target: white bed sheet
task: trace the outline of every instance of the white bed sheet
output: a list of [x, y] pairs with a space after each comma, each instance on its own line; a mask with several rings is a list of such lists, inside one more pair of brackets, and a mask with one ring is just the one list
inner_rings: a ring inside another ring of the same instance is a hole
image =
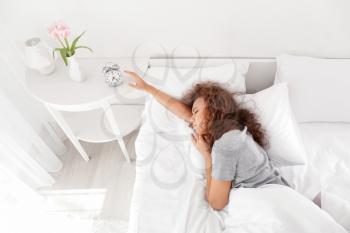
[[[321, 210], [310, 201], [295, 192], [291, 193], [283, 187], [263, 189], [268, 195], [260, 195], [261, 189], [242, 189], [238, 192], [231, 192], [230, 199], [232, 195], [238, 203], [231, 202], [222, 212], [214, 211], [204, 199], [205, 179], [198, 171], [202, 168], [196, 166], [189, 158], [190, 150], [190, 135], [179, 135], [179, 131], [173, 134], [168, 134], [160, 131], [156, 132], [145, 115], [135, 146], [137, 155], [136, 170], [136, 176], [133, 196], [131, 206], [128, 233], [147, 233], [182, 232], [191, 233], [206, 232], [210, 233], [221, 232], [312, 232], [345, 232], [345, 229], [335, 222], [326, 212]], [[283, 198], [276, 202], [283, 192], [289, 197], [286, 202]], [[305, 184], [299, 181], [298, 186], [300, 192], [307, 190], [311, 193], [308, 188], [304, 190], [300, 187]]]

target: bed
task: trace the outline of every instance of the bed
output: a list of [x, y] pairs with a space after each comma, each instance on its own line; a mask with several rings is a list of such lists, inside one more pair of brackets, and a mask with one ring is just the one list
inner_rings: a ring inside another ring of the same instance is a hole
[[[230, 203], [222, 211], [213, 210], [205, 200], [204, 195], [206, 182], [200, 162], [193, 160], [193, 153], [189, 136], [191, 132], [185, 123], [178, 121], [168, 112], [166, 125], [162, 128], [157, 127], [160, 122], [153, 117], [159, 113], [159, 109], [152, 107], [154, 101], [151, 97], [147, 97], [141, 127], [135, 143], [136, 157], [136, 175], [133, 195], [131, 204], [128, 233], [199, 232], [316, 232], [350, 232], [350, 152], [350, 147], [348, 141], [350, 137], [350, 124], [344, 123], [299, 123], [300, 133], [303, 140], [308, 160], [306, 165], [279, 167], [279, 171], [286, 177], [296, 191], [279, 185], [266, 185], [258, 189], [241, 189], [230, 191]], [[239, 58], [238, 60], [250, 63], [246, 73], [246, 93], [254, 93], [273, 85], [276, 64], [274, 59]], [[150, 62], [149, 70], [169, 65], [169, 61], [165, 59], [155, 59]], [[189, 63], [193, 68], [197, 61], [182, 59], [177, 62], [179, 68]], [[311, 201], [316, 197], [320, 198], [322, 210]], [[170, 130], [164, 130], [167, 126]]]

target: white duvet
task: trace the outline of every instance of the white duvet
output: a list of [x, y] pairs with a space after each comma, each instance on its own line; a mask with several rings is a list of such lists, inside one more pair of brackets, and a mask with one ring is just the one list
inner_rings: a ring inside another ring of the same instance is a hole
[[312, 233], [326, 232], [333, 233], [347, 231], [327, 213], [319, 208], [304, 196], [290, 188], [278, 185], [267, 185], [254, 189], [233, 189], [230, 193], [230, 202], [222, 211], [215, 211], [209, 206], [204, 197], [205, 185], [205, 178], [202, 172], [200, 163], [194, 161], [190, 156], [195, 156], [191, 151], [190, 138], [185, 135], [179, 135], [180, 131], [170, 134], [155, 130], [146, 118], [141, 128], [135, 144], [137, 157], [136, 168], [136, 176], [129, 221], [129, 233], [188, 233], [243, 232], [247, 233], [262, 232], [287, 232]]
[[287, 167], [279, 169], [282, 174], [295, 188], [299, 192], [311, 199], [321, 192], [321, 203], [322, 209], [328, 213], [350, 233], [350, 142], [350, 124], [332, 123], [305, 123], [300, 125], [301, 132], [306, 149], [308, 158], [308, 164], [304, 167]]

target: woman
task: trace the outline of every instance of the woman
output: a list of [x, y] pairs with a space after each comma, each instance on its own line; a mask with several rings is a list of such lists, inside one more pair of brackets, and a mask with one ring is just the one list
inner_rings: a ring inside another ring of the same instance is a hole
[[212, 207], [217, 210], [223, 209], [228, 202], [230, 189], [242, 187], [251, 188], [258, 187], [265, 184], [274, 184], [289, 185], [279, 174], [270, 162], [264, 149], [267, 147], [268, 142], [265, 134], [255, 115], [251, 112], [243, 108], [235, 101], [234, 94], [217, 83], [213, 82], [198, 83], [183, 96], [182, 100], [178, 100], [147, 83], [134, 72], [126, 71], [134, 81], [128, 85], [137, 89], [145, 91], [152, 95], [156, 100], [176, 115], [188, 122], [195, 132], [192, 136], [192, 141], [198, 150], [204, 157], [206, 165], [206, 175], [207, 179], [206, 196], [207, 200]]

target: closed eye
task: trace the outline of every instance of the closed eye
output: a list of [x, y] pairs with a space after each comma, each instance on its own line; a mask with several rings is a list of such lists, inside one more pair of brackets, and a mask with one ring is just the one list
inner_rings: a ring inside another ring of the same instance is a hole
[[192, 111], [193, 114], [197, 113], [198, 111], [197, 107], [196, 109], [195, 107]]

